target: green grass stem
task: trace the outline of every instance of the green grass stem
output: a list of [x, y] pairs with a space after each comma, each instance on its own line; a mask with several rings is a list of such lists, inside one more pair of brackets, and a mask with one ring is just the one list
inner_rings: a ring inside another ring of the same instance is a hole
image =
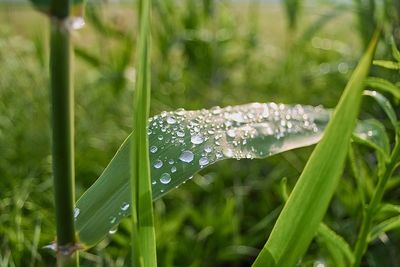
[[51, 97], [52, 145], [54, 188], [54, 195], [56, 219], [57, 239], [57, 262], [58, 266], [78, 266], [78, 259], [76, 251], [76, 241], [73, 216], [74, 198], [74, 119], [73, 104], [74, 106], [72, 79], [71, 74], [71, 53], [72, 49], [69, 29], [66, 27], [65, 20], [68, 16], [70, 3], [66, 0], [60, 0], [58, 1], [52, 1], [51, 10], [53, 17], [51, 23], [50, 58]]
[[132, 253], [132, 266], [143, 266], [150, 267], [157, 266], [155, 237], [150, 173], [148, 147], [147, 124], [149, 114], [150, 98], [150, 14], [151, 3], [150, 0], [141, 0], [139, 3], [139, 33], [137, 53], [137, 70], [136, 87], [134, 96], [133, 111], [133, 141], [131, 144], [131, 157], [132, 163], [130, 171], [131, 175], [130, 179], [131, 183], [132, 215], [132, 235], [131, 239]]

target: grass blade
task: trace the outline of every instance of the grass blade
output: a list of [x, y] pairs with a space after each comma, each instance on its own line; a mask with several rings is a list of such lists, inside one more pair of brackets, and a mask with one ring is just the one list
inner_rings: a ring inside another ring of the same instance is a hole
[[373, 63], [374, 65], [382, 67], [387, 69], [396, 70], [400, 70], [400, 63], [395, 62], [386, 60], [374, 60]]
[[380, 235], [384, 233], [395, 229], [400, 228], [400, 216], [394, 216], [396, 217], [392, 217], [380, 223], [372, 228], [369, 234], [369, 241], [372, 241], [379, 237]]
[[379, 90], [392, 94], [395, 98], [400, 99], [400, 88], [394, 84], [387, 80], [381, 78], [375, 77], [370, 77], [366, 79], [366, 85]]
[[364, 95], [372, 97], [379, 105], [381, 107], [388, 117], [394, 128], [395, 130], [397, 126], [397, 118], [396, 113], [393, 108], [389, 100], [381, 94], [375, 91], [365, 90], [364, 93]]
[[390, 155], [390, 148], [389, 139], [385, 130], [384, 126], [378, 121], [374, 119], [369, 119], [362, 122], [358, 124], [353, 135], [353, 141], [361, 144], [366, 145], [378, 151], [385, 158], [383, 159], [388, 159]]
[[132, 231], [131, 238], [132, 260], [132, 266], [143, 266], [153, 267], [157, 266], [155, 234], [152, 201], [152, 194], [150, 178], [149, 157], [147, 131], [147, 125], [149, 113], [150, 99], [150, 34], [150, 0], [141, 0], [139, 3], [139, 20], [138, 57], [137, 68], [138, 72], [137, 76], [133, 107], [133, 122], [134, 128], [130, 150], [130, 159], [132, 163], [130, 166], [130, 183], [132, 206]]
[[340, 251], [346, 258], [349, 265], [354, 260], [354, 256], [349, 245], [345, 240], [326, 225], [322, 222], [319, 226], [318, 231], [318, 235], [327, 243], [332, 244], [332, 245], [335, 249]]
[[[203, 168], [223, 159], [232, 158], [262, 158], [288, 150], [313, 144], [319, 140], [330, 116], [330, 111], [319, 108], [297, 105], [293, 106], [271, 103], [266, 104], [255, 103], [246, 105], [222, 108], [217, 107], [209, 110], [191, 111], [178, 110], [174, 112], [164, 112], [150, 119], [148, 131], [149, 137], [153, 200], [159, 198], [184, 182]], [[120, 219], [130, 214], [129, 172], [130, 165], [129, 144], [132, 137], [128, 137], [97, 181], [85, 193], [79, 200], [76, 205], [79, 212], [75, 222], [81, 243], [87, 247], [94, 245], [105, 237], [110, 229], [114, 228], [119, 223]], [[193, 154], [193, 158], [190, 162], [189, 153], [182, 153], [190, 150]], [[193, 139], [196, 144], [192, 142], [191, 132], [197, 132]], [[285, 128], [281, 124], [281, 118], [285, 118]], [[164, 175], [166, 172], [170, 175], [171, 180]], [[199, 143], [202, 138], [203, 142]]]
[[265, 266], [263, 262], [264, 258], [273, 256], [277, 266], [295, 266], [307, 249], [325, 213], [335, 190], [342, 172], [352, 132], [355, 126], [362, 96], [363, 84], [369, 70], [377, 41], [377, 36], [375, 36], [366, 52], [360, 61], [344, 91], [331, 120], [328, 125], [323, 137], [313, 152], [305, 168], [278, 219], [265, 246], [252, 266]]

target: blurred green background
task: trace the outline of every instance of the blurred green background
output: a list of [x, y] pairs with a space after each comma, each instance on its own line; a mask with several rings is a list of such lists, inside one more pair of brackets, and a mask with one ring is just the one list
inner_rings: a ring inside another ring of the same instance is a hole
[[[361, 1], [302, 1], [154, 0], [152, 14], [152, 86], [151, 115], [178, 108], [197, 109], [256, 102], [275, 102], [320, 105], [330, 108], [335, 106], [350, 74], [371, 35], [378, 18], [382, 15], [393, 28], [383, 36], [377, 54], [378, 58], [391, 59], [388, 40], [392, 32], [396, 40], [400, 40], [398, 15], [400, 11], [398, 1]], [[54, 240], [55, 232], [52, 198], [48, 80], [48, 40], [49, 24], [45, 16], [37, 12], [26, 2], [0, 2], [0, 266], [55, 266], [53, 252], [42, 248]], [[159, 266], [250, 266], [265, 242], [283, 203], [279, 181], [286, 176], [289, 188], [293, 187], [312, 151], [310, 147], [288, 152], [262, 160], [228, 160], [206, 168], [192, 180], [156, 202], [155, 209]], [[89, 1], [85, 13], [86, 26], [73, 34], [75, 47], [76, 191], [78, 197], [95, 181], [131, 129], [131, 106], [135, 77], [136, 13], [134, 2]], [[359, 205], [350, 171], [346, 171], [324, 221], [351, 243], [355, 242], [360, 216]], [[129, 221], [123, 221], [118, 231], [91, 250], [81, 253], [81, 266], [129, 266]], [[388, 235], [388, 241], [378, 240], [371, 245], [364, 261], [364, 266], [399, 266], [400, 231]], [[328, 248], [316, 238], [300, 266], [332, 266]], [[376, 118], [386, 122], [378, 107], [367, 99], [361, 116]], [[370, 151], [361, 148], [359, 157], [367, 159], [365, 169], [373, 177], [374, 159]], [[397, 72], [383, 72], [375, 67], [372, 72], [395, 82], [399, 81]], [[388, 197], [400, 203], [400, 189], [392, 189]], [[398, 103], [393, 103], [398, 111]]]

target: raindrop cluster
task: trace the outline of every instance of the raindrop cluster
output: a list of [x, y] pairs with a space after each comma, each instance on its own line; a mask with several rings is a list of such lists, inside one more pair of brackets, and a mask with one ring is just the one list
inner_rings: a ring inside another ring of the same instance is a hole
[[[221, 108], [217, 106], [208, 110], [188, 111], [181, 109], [171, 112], [165, 111], [149, 120], [148, 134], [151, 145], [149, 149], [152, 169], [153, 186], [159, 184], [171, 187], [178, 185], [193, 175], [199, 169], [225, 158], [248, 159], [265, 157], [269, 155], [277, 153], [286, 149], [298, 147], [308, 143], [315, 143], [312, 139], [319, 138], [322, 131], [329, 119], [330, 113], [321, 107], [317, 107], [297, 105], [289, 105], [273, 103], [253, 103], [245, 105]], [[179, 177], [179, 181], [175, 183], [173, 179]], [[160, 192], [165, 192], [166, 188], [161, 188]], [[182, 174], [188, 177], [181, 178]]]

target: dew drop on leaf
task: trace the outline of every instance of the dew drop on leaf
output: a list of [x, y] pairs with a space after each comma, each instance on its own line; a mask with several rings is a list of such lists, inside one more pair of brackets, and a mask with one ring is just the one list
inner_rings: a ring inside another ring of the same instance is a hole
[[176, 119], [173, 117], [171, 116], [166, 118], [168, 119], [166, 120], [168, 124], [175, 124], [176, 123]]
[[195, 135], [191, 137], [191, 142], [194, 144], [199, 144], [203, 143], [204, 139], [201, 135]]
[[163, 184], [168, 184], [171, 180], [171, 178], [170, 174], [166, 173], [163, 173], [160, 178], [160, 182]]
[[78, 208], [74, 208], [73, 212], [73, 216], [75, 219], [79, 216], [80, 212], [80, 209]]
[[161, 160], [157, 160], [153, 163], [153, 167], [157, 169], [161, 168], [163, 166], [163, 162]]
[[152, 153], [156, 153], [158, 149], [156, 146], [151, 146], [150, 149], [151, 154]]
[[109, 230], [109, 234], [115, 234], [116, 233], [118, 229], [118, 225], [116, 225]]
[[127, 211], [129, 209], [130, 205], [129, 203], [125, 202], [123, 204], [122, 202], [121, 209], [123, 211]]
[[189, 163], [193, 161], [194, 157], [194, 156], [193, 152], [192, 152], [188, 150], [184, 151], [183, 151], [181, 155], [179, 157], [180, 160], [184, 162]]
[[201, 157], [199, 160], [199, 162], [200, 166], [204, 166], [210, 163], [209, 162], [209, 161], [207, 157]]

